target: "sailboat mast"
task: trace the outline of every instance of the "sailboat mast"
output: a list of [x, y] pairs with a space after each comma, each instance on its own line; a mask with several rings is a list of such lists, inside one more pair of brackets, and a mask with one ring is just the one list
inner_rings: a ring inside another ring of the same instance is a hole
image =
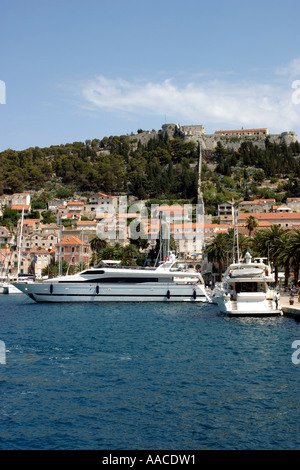
[[62, 271], [61, 268], [62, 265], [61, 260], [62, 244], [62, 229], [61, 218], [59, 219], [60, 223], [60, 234], [59, 251], [59, 275], [60, 277], [62, 273], [60, 272]]
[[235, 264], [235, 244], [236, 228], [236, 223], [235, 210], [235, 206], [233, 206], [233, 222], [234, 226], [233, 243], [233, 264]]
[[18, 261], [17, 276], [19, 276], [20, 270], [21, 253], [22, 235], [23, 230], [24, 214], [24, 208], [23, 206], [22, 211], [21, 226], [20, 230], [19, 245]]
[[235, 207], [235, 212], [236, 224], [236, 228], [237, 244], [237, 255], [238, 263], [240, 263], [239, 250], [239, 246], [238, 231], [237, 217], [237, 213], [236, 206]]

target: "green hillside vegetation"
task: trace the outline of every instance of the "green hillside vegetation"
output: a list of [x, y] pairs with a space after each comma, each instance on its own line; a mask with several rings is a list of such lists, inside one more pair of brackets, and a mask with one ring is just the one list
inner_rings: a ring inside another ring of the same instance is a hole
[[[194, 142], [185, 143], [179, 138], [168, 140], [167, 138], [153, 139], [146, 145], [129, 140], [127, 136], [110, 136], [101, 140], [96, 139], [53, 146], [46, 148], [30, 148], [23, 151], [7, 150], [0, 153], [0, 195], [28, 191], [39, 191], [39, 197], [45, 204], [51, 196], [67, 198], [79, 193], [87, 196], [96, 191], [102, 191], [107, 193], [132, 195], [140, 199], [152, 199], [173, 201], [184, 200], [195, 204], [197, 200], [198, 164], [197, 146]], [[264, 149], [260, 149], [251, 142], [243, 142], [237, 151], [225, 149], [219, 141], [216, 151], [203, 151], [202, 180], [202, 189], [207, 212], [215, 214], [217, 204], [231, 198], [248, 200], [252, 197], [274, 198], [279, 202], [284, 202], [287, 197], [295, 196], [300, 197], [300, 186], [299, 182], [300, 170], [300, 146], [298, 142], [288, 146], [271, 143], [267, 137]]]

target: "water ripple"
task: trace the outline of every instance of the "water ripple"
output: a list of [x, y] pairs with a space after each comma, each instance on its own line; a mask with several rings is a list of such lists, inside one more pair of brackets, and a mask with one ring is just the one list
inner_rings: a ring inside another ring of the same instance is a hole
[[299, 370], [291, 361], [291, 345], [294, 339], [299, 339], [299, 324], [286, 318], [272, 319], [229, 319], [218, 313], [213, 306], [179, 304], [157, 305], [130, 304], [88, 305], [40, 305], [23, 300], [23, 296], [1, 296], [0, 305], [1, 339], [6, 343], [6, 365], [0, 365], [0, 449], [206, 449], [299, 449]]

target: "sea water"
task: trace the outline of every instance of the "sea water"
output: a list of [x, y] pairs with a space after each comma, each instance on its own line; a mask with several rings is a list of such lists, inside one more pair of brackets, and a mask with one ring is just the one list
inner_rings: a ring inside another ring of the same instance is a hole
[[37, 304], [22, 295], [0, 295], [0, 342], [5, 345], [5, 360], [0, 363], [0, 449], [35, 449], [52, 450], [102, 449], [117, 450], [188, 449], [192, 450], [281, 449], [300, 449], [300, 366], [292, 360], [294, 341], [300, 340], [300, 324], [286, 317], [266, 318], [229, 318], [219, 312], [214, 304], [184, 303]]

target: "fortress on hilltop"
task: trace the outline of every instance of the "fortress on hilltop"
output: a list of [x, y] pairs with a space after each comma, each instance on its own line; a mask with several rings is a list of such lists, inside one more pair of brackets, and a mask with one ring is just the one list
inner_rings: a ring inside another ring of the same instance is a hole
[[266, 137], [270, 138], [270, 142], [291, 144], [298, 141], [297, 135], [294, 131], [284, 132], [277, 134], [270, 134], [268, 128], [257, 128], [234, 130], [219, 130], [214, 132], [214, 134], [206, 134], [204, 125], [191, 125], [169, 124], [164, 124], [160, 130], [156, 131], [144, 131], [129, 137], [130, 141], [135, 139], [143, 144], [147, 144], [149, 140], [167, 136], [169, 139], [180, 138], [185, 142], [191, 142], [200, 143], [203, 150], [215, 149], [219, 140], [225, 148], [230, 148], [237, 150], [240, 146], [241, 142], [250, 141], [259, 147], [264, 147]]

